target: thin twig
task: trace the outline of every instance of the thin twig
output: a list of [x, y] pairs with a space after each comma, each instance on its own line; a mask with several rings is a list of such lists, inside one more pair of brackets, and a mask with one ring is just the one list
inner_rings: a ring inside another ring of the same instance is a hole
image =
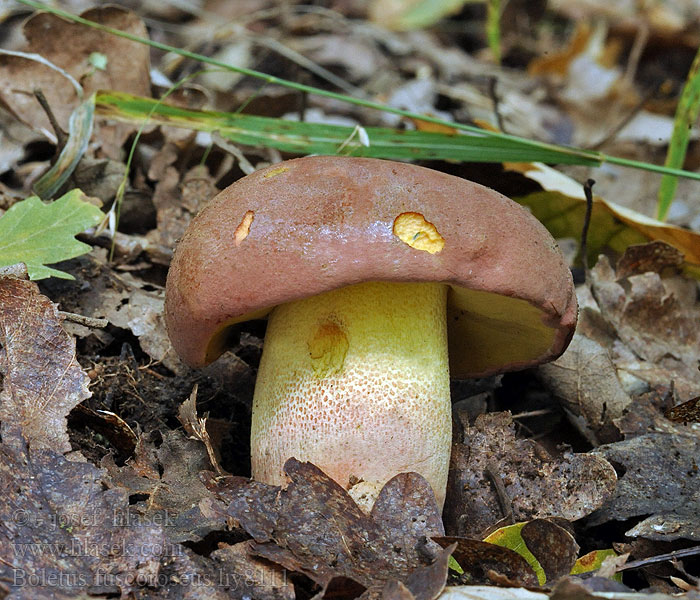
[[497, 126], [500, 131], [506, 133], [500, 109], [500, 98], [498, 95], [497, 90], [498, 80], [496, 76], [491, 76], [488, 80], [488, 92], [493, 104], [493, 109], [496, 119]]
[[32, 92], [44, 111], [56, 135], [57, 142], [57, 146], [60, 150], [65, 146], [67, 139], [67, 135], [60, 126], [48, 102], [41, 89], [36, 89]]
[[489, 461], [486, 466], [485, 471], [493, 485], [504, 517], [502, 520], [512, 524], [514, 521], [513, 517], [512, 502], [508, 495], [502, 480], [498, 472], [497, 467], [494, 462]]
[[512, 417], [513, 420], [524, 418], [532, 417], [541, 416], [547, 415], [553, 412], [549, 409], [539, 409], [535, 410], [513, 414]]
[[59, 314], [64, 320], [94, 328], [105, 328], [109, 323], [108, 319], [101, 318], [95, 318], [69, 312], [59, 311]]
[[651, 87], [633, 108], [614, 126], [610, 132], [597, 142], [588, 148], [592, 150], [598, 150], [612, 140], [633, 120], [655, 94], [658, 89]]
[[587, 241], [592, 212], [593, 205], [592, 188], [595, 183], [594, 179], [588, 179], [583, 186], [584, 192], [586, 199], [586, 210], [581, 235], [580, 251], [582, 264], [584, 271], [584, 275], [587, 280], [589, 271]]
[[617, 568], [617, 571], [632, 569], [642, 567], [647, 565], [690, 556], [700, 555], [700, 545], [692, 547], [674, 551], [668, 553], [629, 562]]

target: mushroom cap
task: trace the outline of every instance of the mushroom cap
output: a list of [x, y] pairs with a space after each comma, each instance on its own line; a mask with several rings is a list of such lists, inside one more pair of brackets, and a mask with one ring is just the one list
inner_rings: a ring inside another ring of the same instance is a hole
[[231, 327], [248, 320], [262, 318], [278, 305], [365, 281], [440, 282], [449, 285], [447, 317], [451, 376], [473, 377], [529, 367], [558, 357], [567, 346], [576, 325], [577, 307], [572, 278], [555, 241], [541, 223], [524, 208], [493, 190], [460, 178], [410, 164], [367, 158], [316, 156], [290, 160], [250, 174], [224, 189], [194, 218], [175, 251], [167, 279], [165, 313], [168, 332], [175, 350], [190, 366], [204, 366], [224, 352]]

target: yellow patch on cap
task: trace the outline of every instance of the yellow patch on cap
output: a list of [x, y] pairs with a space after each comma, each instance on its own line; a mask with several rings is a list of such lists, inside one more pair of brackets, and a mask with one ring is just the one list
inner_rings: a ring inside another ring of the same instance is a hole
[[406, 212], [399, 215], [395, 218], [393, 226], [393, 233], [402, 241], [412, 248], [434, 254], [440, 252], [444, 247], [445, 241], [434, 225], [426, 220], [420, 213], [412, 212]]
[[290, 170], [289, 169], [288, 167], [284, 166], [285, 167], [278, 167], [270, 170], [263, 175], [264, 178], [269, 178], [274, 177]]
[[234, 243], [237, 248], [248, 235], [250, 230], [250, 227], [254, 219], [254, 212], [249, 210], [245, 214], [242, 220], [234, 232]]

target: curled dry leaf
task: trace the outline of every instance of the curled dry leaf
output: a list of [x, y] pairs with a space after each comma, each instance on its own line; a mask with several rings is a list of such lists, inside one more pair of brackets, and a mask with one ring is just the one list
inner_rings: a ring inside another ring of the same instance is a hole
[[157, 157], [161, 165], [157, 168], [151, 167], [151, 173], [159, 177], [152, 200], [157, 213], [158, 227], [146, 236], [154, 242], [172, 248], [182, 236], [193, 216], [198, 213], [217, 192], [214, 180], [206, 166], [200, 165], [193, 167], [181, 177], [177, 168], [172, 165], [177, 157], [174, 144], [166, 144]]
[[218, 475], [223, 475], [224, 472], [220, 465], [220, 451], [213, 444], [207, 429], [208, 413], [201, 419], [197, 414], [196, 402], [198, 385], [196, 383], [188, 399], [180, 405], [177, 416], [188, 435], [204, 444], [211, 463]]
[[560, 459], [551, 456], [533, 440], [517, 440], [510, 413], [491, 413], [479, 416], [473, 426], [462, 421], [463, 433], [453, 445], [447, 499], [445, 505], [444, 517], [447, 530], [464, 536], [477, 537], [504, 517], [493, 483], [486, 474], [490, 463], [495, 463], [512, 506], [513, 516], [518, 522], [535, 518], [558, 517], [573, 521], [588, 515], [603, 504], [612, 494], [616, 483], [615, 471], [608, 462], [595, 455], [566, 453]]
[[[566, 352], [554, 362], [539, 367], [538, 372], [545, 385], [562, 403], [575, 427], [595, 446], [603, 442], [619, 439], [617, 429], [613, 424], [613, 420], [622, 417], [626, 408], [630, 405], [631, 399], [618, 378], [610, 351], [603, 343], [577, 332], [574, 336]], [[589, 317], [585, 310], [581, 312], [580, 322], [582, 326]]]
[[363, 513], [344, 489], [313, 465], [290, 459], [284, 467], [292, 482], [285, 489], [239, 478], [206, 479], [206, 485], [228, 504], [228, 514], [238, 520], [255, 541], [250, 551], [288, 569], [304, 574], [326, 590], [332, 585], [367, 589], [362, 598], [376, 598], [388, 581], [397, 580], [403, 583], [417, 599], [435, 597], [435, 590], [444, 587], [444, 579], [436, 583], [436, 572], [446, 574], [446, 567], [430, 568], [437, 560], [447, 562], [447, 557], [429, 537], [443, 534], [442, 523], [432, 490], [423, 478], [413, 473], [398, 475], [386, 484], [369, 515]]
[[[27, 43], [26, 52], [39, 54], [70, 74], [82, 84], [86, 96], [99, 89], [110, 89], [145, 95], [150, 93], [149, 47], [90, 28], [66, 21], [47, 12], [36, 14], [25, 23], [24, 32]], [[60, 125], [66, 130], [70, 114], [79, 102], [73, 87], [66, 78], [43, 64], [15, 56], [0, 56], [0, 100], [22, 121], [32, 127], [50, 129], [47, 117], [32, 94], [35, 89], [42, 89]], [[87, 10], [81, 17], [142, 37], [148, 36], [145, 24], [134, 12], [115, 6], [105, 6]], [[89, 56], [97, 52], [106, 56], [107, 62], [104, 70], [96, 69], [90, 64]]]
[[89, 378], [76, 360], [74, 339], [63, 330], [56, 306], [40, 293], [36, 284], [15, 278], [0, 278], [0, 369], [3, 375], [3, 388], [0, 394], [0, 415], [2, 440], [7, 444], [24, 437], [32, 448], [51, 448], [66, 454], [71, 448], [66, 428], [66, 417], [72, 408], [90, 396], [88, 389]]
[[614, 271], [606, 257], [602, 257], [591, 271], [590, 288], [582, 286], [577, 290], [581, 309], [577, 331], [566, 353], [552, 363], [539, 367], [539, 372], [549, 388], [561, 399], [575, 426], [595, 445], [619, 439], [618, 430], [626, 435], [645, 432], [645, 423], [652, 425], [655, 431], [676, 429], [662, 414], [670, 407], [664, 402], [639, 396], [649, 389], [668, 390], [672, 382], [677, 398], [684, 400], [696, 396], [700, 385], [700, 305], [696, 297], [696, 281], [676, 274], [680, 258], [678, 251], [662, 241], [628, 247]]
[[536, 519], [525, 524], [521, 530], [521, 536], [527, 547], [535, 557], [545, 573], [546, 581], [551, 583], [570, 573], [577, 559], [579, 547], [571, 533], [563, 527], [552, 521], [544, 519]]

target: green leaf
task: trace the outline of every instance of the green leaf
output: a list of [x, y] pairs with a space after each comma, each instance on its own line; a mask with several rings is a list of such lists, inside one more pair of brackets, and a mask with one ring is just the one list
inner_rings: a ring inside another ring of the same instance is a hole
[[450, 556], [448, 560], [448, 565], [449, 569], [454, 570], [457, 574], [462, 575], [464, 574], [464, 570], [461, 566], [453, 556]]
[[541, 586], [545, 584], [546, 578], [544, 570], [536, 558], [527, 547], [521, 535], [521, 531], [526, 522], [522, 522], [499, 528], [482, 541], [505, 547], [518, 553], [527, 561], [534, 571]]
[[[572, 569], [571, 574], [573, 575], [590, 572], [597, 570], [601, 567], [604, 560], [610, 556], [618, 556], [614, 549], [603, 549], [601, 550], [595, 550], [579, 558]], [[622, 573], [616, 573], [612, 578], [617, 581], [622, 582]]]
[[71, 275], [44, 265], [69, 259], [90, 251], [90, 246], [75, 239], [75, 235], [99, 223], [103, 216], [102, 210], [83, 200], [84, 194], [78, 189], [74, 189], [50, 204], [45, 204], [35, 195], [13, 205], [0, 219], [0, 267], [21, 263], [26, 264], [30, 279], [35, 280], [53, 276], [66, 279], [74, 279]]
[[[588, 237], [588, 264], [594, 264], [599, 254], [608, 248], [620, 253], [632, 245], [646, 243], [653, 240], [661, 240], [674, 246], [684, 254], [683, 272], [688, 276], [700, 279], [700, 234], [655, 220], [595, 195]], [[580, 238], [586, 207], [585, 197], [581, 185], [567, 176], [544, 165], [522, 165], [510, 165], [515, 170], [540, 184], [545, 189], [522, 197], [513, 197], [515, 201], [529, 208], [535, 217], [543, 223], [555, 238]]]

